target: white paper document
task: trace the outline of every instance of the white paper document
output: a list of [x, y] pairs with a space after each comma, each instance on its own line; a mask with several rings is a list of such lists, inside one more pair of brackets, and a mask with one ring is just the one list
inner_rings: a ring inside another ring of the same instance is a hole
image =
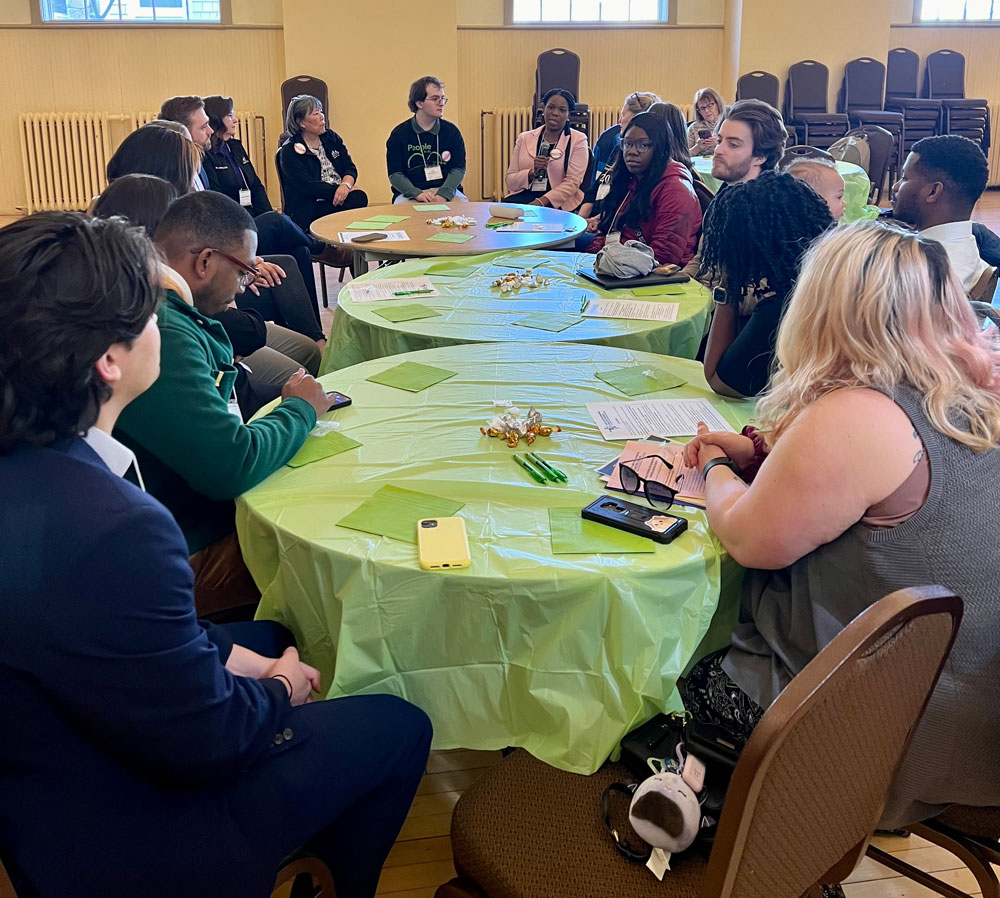
[[679, 303], [667, 303], [625, 300], [592, 299], [582, 314], [586, 317], [610, 318], [619, 319], [635, 319], [670, 322], [677, 322]]
[[374, 302], [388, 300], [405, 299], [413, 297], [431, 297], [440, 296], [439, 292], [427, 276], [416, 278], [401, 278], [364, 282], [355, 281], [347, 285], [344, 289], [351, 300], [358, 303]]
[[735, 432], [733, 428], [706, 399], [681, 399], [676, 400], [645, 400], [618, 402], [589, 403], [585, 406], [606, 440], [628, 440], [645, 439], [651, 432], [663, 436], [692, 436], [696, 434], [698, 422], [703, 421], [711, 431], [722, 431]]
[[562, 233], [567, 227], [557, 222], [533, 222], [519, 221], [494, 229], [498, 232], [520, 232], [543, 233]]
[[350, 243], [355, 241], [359, 237], [369, 233], [378, 233], [386, 235], [384, 239], [370, 242], [365, 241], [361, 245], [376, 248], [379, 243], [388, 242], [408, 241], [409, 237], [405, 230], [380, 230], [374, 227], [371, 231], [351, 231], [338, 233], [338, 243]]

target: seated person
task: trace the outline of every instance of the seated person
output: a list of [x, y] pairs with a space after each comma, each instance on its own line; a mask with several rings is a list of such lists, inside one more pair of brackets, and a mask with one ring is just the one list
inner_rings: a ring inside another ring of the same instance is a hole
[[257, 601], [259, 594], [242, 561], [236, 537], [233, 500], [289, 461], [330, 403], [321, 385], [303, 371], [290, 378], [281, 391], [282, 402], [265, 416], [247, 424], [231, 407], [236, 376], [232, 345], [222, 325], [214, 319], [254, 277], [255, 235], [253, 219], [238, 205], [221, 194], [207, 190], [182, 197], [169, 208], [156, 229], [156, 245], [170, 270], [165, 273], [169, 285], [159, 314], [162, 343], [162, 370], [154, 385], [127, 408], [119, 419], [116, 435], [137, 454], [147, 490], [170, 509], [186, 538], [195, 574], [195, 597], [202, 614]]
[[586, 251], [595, 253], [604, 247], [608, 234], [619, 233], [621, 241], [638, 240], [651, 247], [657, 263], [683, 265], [694, 256], [702, 223], [701, 208], [693, 187], [690, 171], [680, 163], [673, 160], [670, 133], [662, 119], [647, 112], [633, 117], [623, 136], [623, 165], [616, 170], [600, 221], [594, 228], [596, 236]]
[[443, 118], [447, 98], [441, 81], [430, 75], [414, 81], [409, 90], [408, 107], [414, 115], [394, 128], [386, 142], [387, 167], [394, 203], [411, 202], [434, 204], [468, 200], [461, 188], [466, 169], [466, 149], [461, 133], [457, 127]]
[[845, 188], [844, 180], [833, 163], [822, 159], [797, 158], [784, 168], [786, 172], [810, 185], [819, 196], [825, 201], [834, 220], [839, 223], [846, 210], [844, 198]]
[[651, 114], [656, 115], [664, 121], [670, 133], [673, 159], [679, 162], [689, 169], [695, 181], [701, 181], [700, 177], [694, 169], [691, 155], [687, 146], [686, 131], [686, 123], [682, 112], [674, 103], [661, 101], [653, 104], [648, 110]]
[[695, 719], [723, 726], [742, 745], [766, 709], [794, 676], [857, 615], [896, 589], [941, 584], [964, 599], [964, 617], [957, 639], [892, 788], [880, 825], [894, 828], [933, 817], [951, 803], [994, 806], [1000, 803], [1000, 779], [993, 749], [1000, 741], [1000, 719], [995, 660], [998, 652], [996, 570], [1000, 562], [1000, 449], [1000, 352], [980, 333], [970, 305], [939, 243], [874, 221], [836, 228], [809, 252], [781, 323], [772, 389], [757, 405], [760, 432], [702, 433], [685, 448], [685, 459], [706, 473], [708, 523], [732, 558], [748, 569], [743, 581], [742, 622], [733, 630], [730, 648], [698, 662], [683, 685], [682, 699]]
[[618, 122], [601, 133], [593, 148], [594, 164], [592, 183], [586, 187], [583, 203], [577, 213], [586, 219], [598, 218], [601, 211], [600, 204], [607, 195], [613, 174], [613, 167], [621, 158], [621, 135], [630, 122], [633, 116], [647, 110], [654, 104], [659, 102], [659, 97], [653, 92], [634, 92], [626, 98], [621, 109]]
[[311, 95], [300, 95], [290, 100], [285, 117], [285, 129], [289, 136], [279, 149], [278, 164], [283, 188], [286, 212], [306, 231], [313, 221], [320, 217], [344, 210], [362, 208], [368, 205], [367, 193], [355, 187], [358, 171], [342, 138], [328, 127], [321, 102]]
[[569, 116], [575, 108], [575, 100], [570, 92], [560, 89], [552, 89], [544, 95], [544, 124], [536, 129], [521, 133], [517, 139], [506, 174], [505, 181], [510, 194], [504, 198], [504, 202], [539, 205], [570, 211], [577, 209], [584, 196], [580, 186], [589, 162], [589, 154], [586, 137], [583, 133], [569, 126]]
[[119, 412], [156, 380], [160, 365], [155, 251], [140, 229], [68, 212], [42, 212], [0, 229], [0, 369], [5, 373], [0, 418], [0, 517], [11, 530], [0, 549], [0, 719], [11, 721], [0, 749], [0, 842], [17, 894], [42, 898], [94, 896], [268, 895], [283, 859], [300, 849], [330, 866], [338, 895], [372, 897], [381, 869], [411, 803], [428, 755], [430, 725], [422, 711], [391, 695], [374, 695], [310, 702], [311, 693], [321, 688], [318, 671], [300, 661], [289, 632], [270, 620], [219, 628], [195, 619], [186, 543], [163, 505], [121, 477], [136, 458], [110, 435]]
[[981, 257], [973, 232], [971, 218], [975, 205], [986, 188], [988, 176], [988, 163], [978, 143], [957, 135], [942, 135], [922, 139], [914, 143], [906, 159], [900, 177], [892, 187], [893, 217], [914, 227], [924, 236], [941, 243], [967, 292], [972, 291], [990, 267]]
[[712, 155], [717, 142], [715, 136], [717, 126], [725, 111], [725, 104], [720, 94], [712, 88], [702, 88], [695, 93], [693, 101], [694, 119], [688, 127], [687, 135], [688, 147], [692, 156], [703, 156]]
[[202, 153], [187, 135], [187, 128], [177, 123], [154, 121], [127, 135], [111, 157], [106, 168], [108, 183], [129, 174], [148, 174], [169, 182], [173, 187], [178, 197], [192, 191], [194, 182], [201, 165]]
[[725, 396], [740, 397], [757, 396], [766, 386], [770, 376], [777, 332], [802, 259], [810, 244], [835, 224], [826, 204], [809, 185], [787, 173], [765, 172], [755, 179], [727, 187], [715, 197], [706, 215], [703, 237], [703, 270], [710, 281], [724, 285], [715, 289], [715, 306], [704, 355], [704, 374], [713, 391]]

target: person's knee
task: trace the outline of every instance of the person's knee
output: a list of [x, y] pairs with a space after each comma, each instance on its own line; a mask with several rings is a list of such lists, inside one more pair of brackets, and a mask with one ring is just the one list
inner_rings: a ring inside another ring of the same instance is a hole
[[367, 194], [364, 190], [356, 189], [351, 191], [350, 195], [355, 207], [363, 207], [367, 206], [369, 202]]
[[401, 744], [409, 743], [417, 756], [423, 754], [425, 758], [432, 740], [433, 729], [430, 719], [424, 711], [410, 702], [395, 695], [380, 694], [363, 697], [370, 703], [370, 710], [383, 720], [390, 722], [393, 732], [399, 734]]

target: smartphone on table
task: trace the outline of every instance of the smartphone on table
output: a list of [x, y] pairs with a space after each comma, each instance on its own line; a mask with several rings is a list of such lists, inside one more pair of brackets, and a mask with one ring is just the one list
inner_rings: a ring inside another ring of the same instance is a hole
[[355, 237], [350, 241], [353, 243], [364, 243], [388, 239], [388, 235], [384, 233], [366, 233]]
[[420, 519], [417, 525], [417, 537], [419, 562], [421, 569], [430, 570], [464, 568], [470, 565], [470, 554], [465, 522], [460, 516]]
[[331, 403], [328, 411], [331, 411], [351, 405], [352, 401], [350, 397], [337, 391], [330, 391], [325, 394]]
[[589, 504], [581, 512], [581, 516], [585, 519], [600, 523], [663, 543], [669, 543], [686, 530], [688, 525], [685, 519], [654, 509], [642, 506], [611, 496], [602, 496]]

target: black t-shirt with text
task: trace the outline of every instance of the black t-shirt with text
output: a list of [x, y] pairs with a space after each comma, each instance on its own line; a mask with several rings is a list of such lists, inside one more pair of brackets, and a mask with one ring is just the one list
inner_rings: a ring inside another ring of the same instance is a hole
[[[402, 173], [421, 191], [441, 186], [451, 170], [466, 168], [466, 153], [463, 138], [458, 128], [448, 121], [441, 119], [435, 124], [438, 134], [434, 130], [418, 132], [414, 116], [394, 128], [386, 143], [388, 174]], [[442, 178], [429, 180], [425, 178], [424, 168], [440, 165], [442, 170]], [[400, 192], [393, 186], [393, 197]]]

